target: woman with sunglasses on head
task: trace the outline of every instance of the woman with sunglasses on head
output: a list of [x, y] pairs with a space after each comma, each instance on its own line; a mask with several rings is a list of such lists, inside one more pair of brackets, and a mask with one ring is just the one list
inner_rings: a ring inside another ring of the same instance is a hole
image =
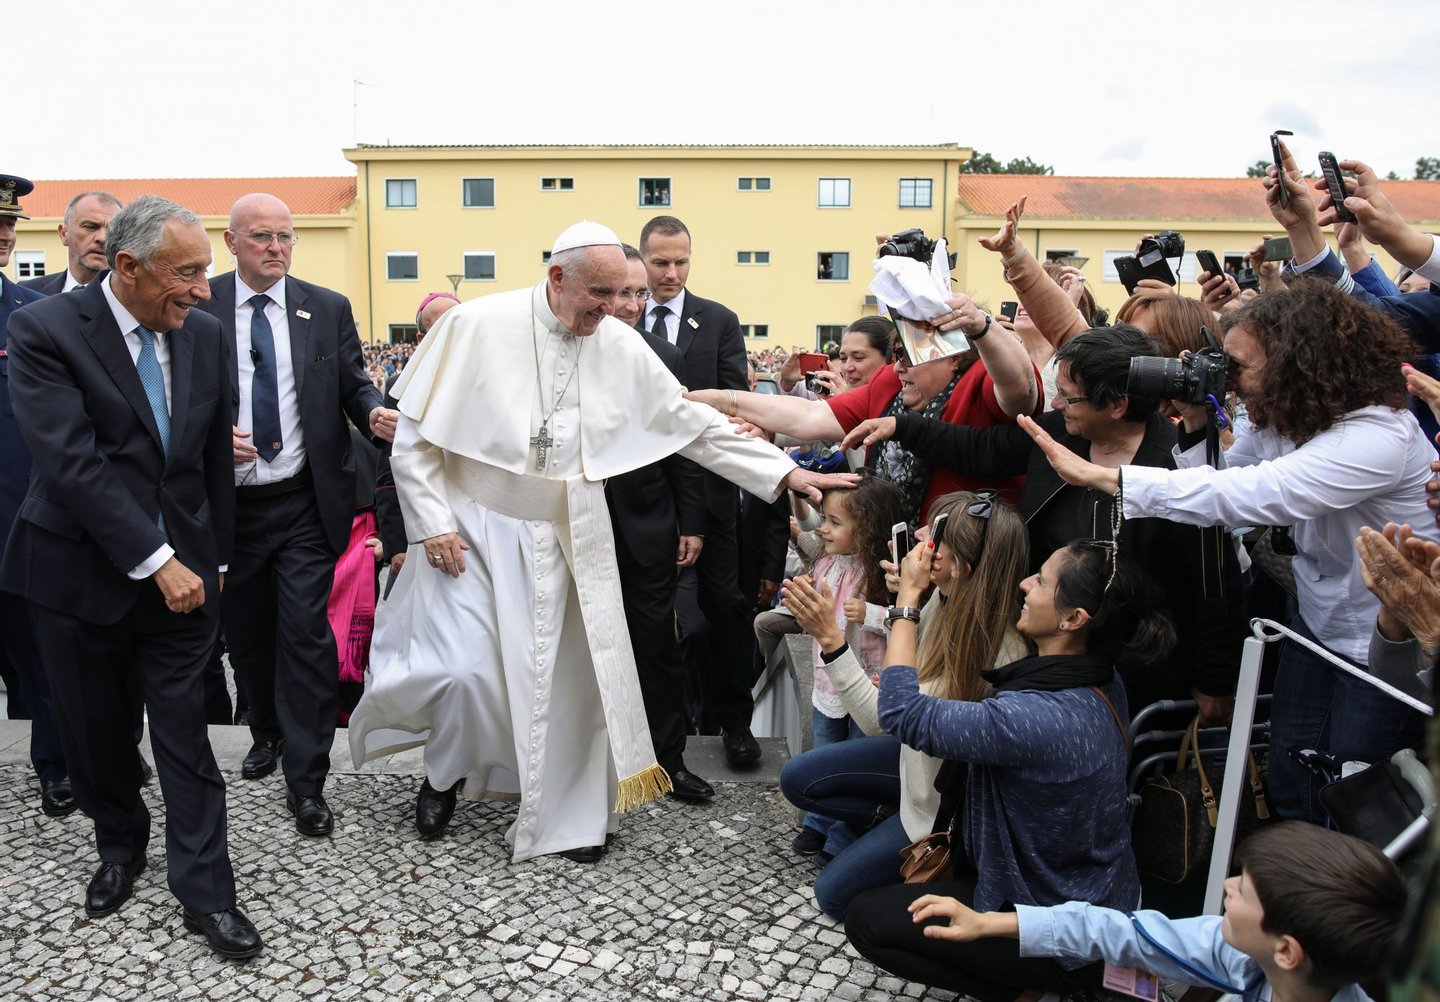
[[[816, 901], [827, 915], [844, 921], [850, 901], [863, 890], [901, 882], [901, 849], [931, 832], [941, 801], [934, 785], [941, 761], [885, 734], [878, 721], [878, 689], [829, 613], [831, 598], [827, 587], [800, 576], [785, 585], [784, 602], [820, 648], [820, 664], [851, 717], [867, 736], [810, 750], [789, 761], [781, 772], [781, 790], [796, 806], [842, 821], [851, 840], [826, 863], [815, 883]], [[957, 492], [939, 497], [932, 507], [935, 519], [944, 518], [926, 583], [935, 589], [919, 615], [919, 684], [923, 691], [947, 700], [979, 700], [986, 690], [980, 672], [1017, 660], [1025, 650], [1014, 628], [1014, 599], [1027, 563], [1026, 533], [1017, 513], [990, 493]], [[915, 642], [912, 637], [907, 658], [913, 662]]]
[[[1075, 899], [1128, 912], [1139, 903], [1140, 887], [1125, 816], [1126, 704], [1116, 667], [1165, 659], [1176, 639], [1168, 616], [1155, 605], [1155, 584], [1113, 544], [1079, 540], [1056, 551], [1020, 586], [1024, 601], [1015, 627], [1034, 647], [1036, 653], [984, 675], [994, 694], [976, 702], [940, 699], [923, 691], [914, 666], [916, 623], [894, 619], [878, 699], [880, 725], [907, 745], [930, 755], [967, 764], [951, 846], [953, 879], [924, 884], [881, 887], [856, 897], [847, 914], [847, 935], [861, 955], [898, 976], [993, 1002], [1010, 1002], [1026, 990], [1067, 992], [1099, 986], [1103, 967], [1021, 957], [1016, 941], [995, 940], [955, 943], [926, 937], [907, 910], [911, 902], [925, 893], [953, 897], [980, 911], [1020, 904], [1049, 905]], [[916, 602], [930, 576], [934, 552], [929, 543], [918, 545], [902, 562], [897, 607]]]
[[[1123, 521], [1118, 541], [1160, 585], [1181, 641], [1169, 661], [1124, 670], [1128, 697], [1135, 711], [1157, 699], [1194, 697], [1205, 721], [1228, 717], [1247, 625], [1238, 556], [1223, 527], [1196, 527], [1153, 516]], [[1110, 470], [1126, 464], [1174, 469], [1177, 428], [1158, 411], [1158, 400], [1127, 393], [1131, 359], [1158, 355], [1154, 342], [1135, 327], [1121, 325], [1091, 330], [1068, 341], [1058, 352], [1056, 407], [1038, 422], [1065, 450]], [[984, 429], [957, 427], [907, 414], [863, 423], [846, 438], [846, 446], [891, 438], [933, 465], [980, 477], [1025, 476], [1020, 509], [1029, 531], [1032, 566], [1073, 538], [1109, 537], [1117, 512], [1110, 494], [1066, 484], [1028, 434], [1015, 425]]]

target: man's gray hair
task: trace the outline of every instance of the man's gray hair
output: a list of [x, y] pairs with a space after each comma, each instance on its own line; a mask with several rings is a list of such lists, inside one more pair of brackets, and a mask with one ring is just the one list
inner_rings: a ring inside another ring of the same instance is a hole
[[68, 228], [73, 225], [74, 210], [78, 203], [87, 198], [95, 198], [101, 201], [114, 205], [118, 208], [124, 206], [119, 198], [108, 192], [95, 190], [82, 192], [74, 196], [67, 205], [63, 219], [64, 225]]
[[118, 211], [110, 220], [106, 240], [106, 256], [109, 267], [113, 270], [119, 252], [126, 251], [142, 263], [149, 264], [163, 239], [165, 225], [171, 218], [184, 225], [201, 224], [201, 217], [177, 203], [156, 195], [141, 195]]
[[549, 267], [559, 267], [565, 275], [574, 275], [587, 256], [588, 247], [575, 247], [551, 255], [547, 264], [547, 272]]

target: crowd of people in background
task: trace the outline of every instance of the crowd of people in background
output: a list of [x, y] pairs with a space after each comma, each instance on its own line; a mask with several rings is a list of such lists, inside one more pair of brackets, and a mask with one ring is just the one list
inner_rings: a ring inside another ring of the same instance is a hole
[[[686, 735], [717, 734], [732, 767], [758, 762], [751, 687], [786, 634], [806, 634], [811, 746], [784, 765], [780, 790], [804, 814], [790, 848], [815, 863], [815, 902], [879, 968], [990, 1002], [1099, 989], [1106, 962], [1235, 993], [1357, 998], [1393, 954], [1407, 890], [1394, 864], [1370, 844], [1338, 832], [1319, 792], [1344, 762], [1380, 763], [1421, 743], [1425, 715], [1330, 663], [1336, 657], [1428, 703], [1440, 640], [1440, 380], [1440, 241], [1405, 224], [1366, 164], [1348, 161], [1345, 193], [1308, 182], [1282, 143], [1283, 159], [1256, 188], [1293, 248], [1288, 262], [1250, 254], [1255, 282], [1229, 268], [1199, 274], [1199, 296], [1180, 295], [1173, 276], [1140, 278], [1112, 319], [1075, 268], [1039, 260], [1020, 238], [1023, 197], [983, 245], [1015, 295], [1010, 311], [946, 290], [943, 312], [862, 316], [822, 348], [746, 350], [735, 313], [688, 290], [691, 232], [674, 216], [655, 217], [629, 246], [603, 225], [582, 222], [559, 236], [540, 285], [471, 302], [432, 293], [417, 307], [418, 344], [361, 344], [344, 297], [288, 277], [292, 231], [284, 204], [261, 194], [237, 202], [226, 235], [238, 270], [206, 283], [192, 215], [154, 198], [114, 211], [104, 262], [71, 261], [78, 286], [9, 313], [9, 402], [36, 471], [13, 507], [0, 587], [23, 598], [41, 650], [10, 656], [35, 719], [35, 762], [47, 815], [81, 808], [95, 821], [102, 862], [86, 898], [92, 917], [120, 908], [144, 865], [150, 818], [138, 798], [137, 706], [146, 705], [167, 807], [170, 878], [190, 926], [223, 956], [253, 956], [261, 942], [236, 906], [224, 840], [223, 781], [203, 744], [228, 650], [254, 743], [242, 775], [257, 780], [281, 767], [298, 831], [321, 838], [332, 830], [323, 788], [333, 730], [348, 721], [356, 761], [424, 743], [427, 762], [413, 817], [420, 838], [443, 837], [461, 796], [520, 800], [507, 841], [517, 862], [545, 853], [594, 864], [625, 810], [658, 797], [701, 805], [721, 795], [683, 761]], [[1276, 822], [1242, 845], [1223, 920], [1140, 912], [1143, 882], [1130, 830], [1131, 722], [1143, 707], [1168, 699], [1217, 730], [1232, 718], [1242, 645], [1257, 615], [1292, 629], [1272, 671], [1265, 795]], [[113, 405], [71, 353], [76, 312], [113, 318], [135, 345], [116, 353], [156, 454], [140, 458], [74, 412], [57, 421], [54, 389]], [[116, 617], [143, 636], [170, 634], [166, 614], [199, 609], [176, 688], [112, 673], [110, 714], [75, 701], [76, 650], [48, 639], [70, 629], [113, 660]], [[73, 559], [81, 546], [116, 596], [104, 603], [36, 582], [38, 560]], [[191, 330], [228, 346], [198, 378], [230, 406], [199, 399], [181, 426]], [[63, 460], [79, 441], [136, 468], [123, 484]], [[159, 476], [184, 448], [194, 452], [191, 507], [176, 509]], [[156, 253], [191, 271], [185, 291], [153, 289]], [[100, 484], [123, 517], [115, 528], [79, 500]], [[921, 354], [906, 331], [962, 347], [941, 358]], [[1386, 277], [1365, 250], [1368, 240], [1406, 268]], [[1412, 943], [1437, 935], [1422, 909]], [[302, 364], [286, 345], [310, 336]]]

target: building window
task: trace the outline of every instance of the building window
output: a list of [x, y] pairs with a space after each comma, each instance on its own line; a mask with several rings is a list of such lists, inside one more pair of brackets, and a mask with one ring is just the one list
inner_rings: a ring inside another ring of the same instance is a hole
[[768, 324], [758, 324], [750, 325], [741, 325], [740, 330], [744, 338], [769, 338], [769, 333]]
[[493, 178], [467, 178], [462, 180], [462, 206], [466, 208], [482, 207], [492, 209], [495, 205], [495, 182]]
[[541, 187], [542, 191], [570, 191], [574, 190], [574, 177], [547, 177], [541, 179]]
[[418, 339], [418, 327], [412, 323], [393, 323], [388, 325], [389, 342], [393, 344], [400, 343], [415, 343]]
[[928, 208], [932, 207], [932, 195], [933, 181], [929, 179], [903, 178], [899, 180], [899, 207], [919, 207]]
[[415, 208], [417, 204], [417, 181], [413, 179], [386, 179], [386, 208]]
[[848, 207], [851, 203], [851, 183], [849, 178], [820, 178], [818, 184], [818, 206], [823, 207]]
[[394, 281], [418, 281], [418, 252], [388, 252], [386, 256], [387, 268], [387, 280]]
[[770, 262], [770, 251], [737, 251], [737, 264], [742, 265], [768, 265]]
[[737, 188], [741, 191], [771, 191], [771, 177], [739, 177], [737, 180]]
[[846, 329], [844, 325], [817, 325], [815, 329], [815, 347], [817, 351], [821, 350], [828, 344], [839, 345]]
[[672, 205], [670, 191], [671, 187], [670, 178], [639, 178], [639, 205], [649, 207], [664, 207]]
[[550, 250], [545, 250], [541, 252], [542, 264], [548, 265], [551, 259], [552, 253]]
[[16, 280], [24, 280], [42, 277], [46, 274], [45, 252], [40, 250], [17, 250], [14, 254], [16, 266]]
[[464, 279], [471, 281], [494, 281], [496, 276], [495, 252], [465, 252], [464, 257]]
[[849, 252], [818, 252], [817, 257], [817, 280], [826, 281], [849, 281]]

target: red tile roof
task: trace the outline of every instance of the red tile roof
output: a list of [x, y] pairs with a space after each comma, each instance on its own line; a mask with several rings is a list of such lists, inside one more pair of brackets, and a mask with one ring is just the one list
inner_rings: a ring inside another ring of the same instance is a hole
[[[1027, 196], [1026, 218], [1123, 220], [1128, 219], [1270, 221], [1258, 178], [1181, 178], [1073, 177], [1034, 175], [960, 175], [956, 182], [962, 214], [982, 216], [1003, 216], [1009, 205], [1023, 195]], [[1384, 193], [1407, 220], [1427, 223], [1440, 221], [1440, 181], [1387, 182]]]
[[35, 190], [22, 201], [27, 215], [36, 218], [60, 218], [73, 195], [90, 190], [108, 191], [126, 202], [141, 194], [155, 194], [174, 200], [202, 216], [227, 215], [232, 204], [243, 195], [253, 192], [267, 192], [285, 201], [295, 215], [335, 214], [343, 211], [356, 198], [356, 178], [344, 177], [196, 178], [35, 180]]

